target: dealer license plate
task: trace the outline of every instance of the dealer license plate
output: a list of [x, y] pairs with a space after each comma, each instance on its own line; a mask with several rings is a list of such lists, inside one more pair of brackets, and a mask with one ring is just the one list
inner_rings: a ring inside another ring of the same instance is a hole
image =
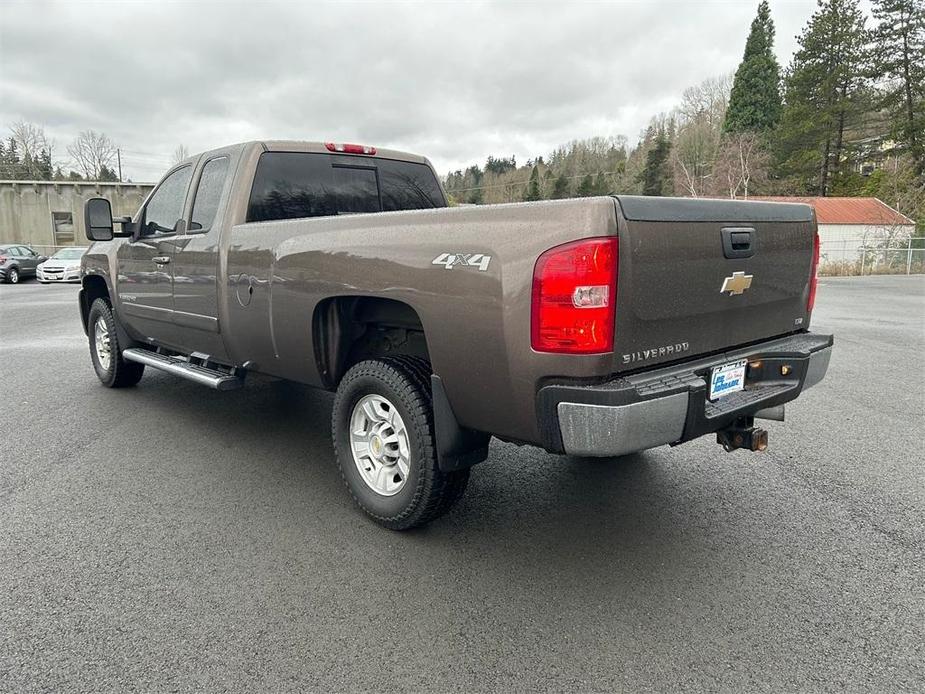
[[709, 400], [715, 400], [724, 396], [743, 390], [744, 388], [747, 360], [741, 360], [713, 368], [711, 372], [709, 395]]

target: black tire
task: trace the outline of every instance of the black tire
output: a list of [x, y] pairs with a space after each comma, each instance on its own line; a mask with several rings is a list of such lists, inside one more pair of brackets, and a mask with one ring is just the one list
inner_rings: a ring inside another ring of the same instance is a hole
[[6, 282], [10, 284], [17, 284], [20, 279], [20, 274], [18, 268], [14, 267], [8, 270], [6, 276]]
[[[108, 300], [103, 298], [98, 298], [92, 303], [88, 319], [88, 333], [92, 364], [97, 375], [103, 385], [112, 388], [128, 387], [136, 385], [142, 377], [145, 365], [134, 362], [127, 361], [122, 358], [122, 348], [119, 342], [116, 320]], [[108, 368], [101, 361], [102, 357], [98, 353], [96, 341], [99, 321], [103, 321], [108, 331], [109, 347], [110, 351]]]
[[[438, 468], [435, 441], [429, 365], [423, 360], [411, 357], [391, 357], [360, 362], [351, 368], [342, 379], [336, 394], [332, 417], [332, 428], [337, 462], [344, 482], [358, 506], [380, 525], [393, 530], [404, 530], [424, 525], [445, 514], [464, 493], [469, 476], [469, 470], [443, 472]], [[369, 486], [360, 474], [351, 449], [350, 424], [354, 409], [361, 398], [369, 394], [380, 395], [395, 405], [408, 433], [410, 456], [409, 473], [401, 489], [392, 496], [384, 496]]]

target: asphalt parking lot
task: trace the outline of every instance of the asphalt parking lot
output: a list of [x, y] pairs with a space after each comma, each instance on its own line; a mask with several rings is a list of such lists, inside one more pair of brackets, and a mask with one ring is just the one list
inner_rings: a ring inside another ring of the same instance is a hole
[[836, 332], [836, 348], [827, 380], [788, 407], [787, 423], [769, 422], [771, 448], [766, 454], [726, 453], [708, 439], [616, 460], [577, 460], [495, 442], [489, 460], [475, 469], [466, 498], [449, 516], [422, 530], [398, 534], [378, 528], [353, 508], [335, 468], [330, 440], [330, 395], [280, 383], [256, 381], [241, 391], [223, 394], [149, 370], [137, 389], [107, 391], [95, 379], [76, 309], [76, 286], [0, 286], [0, 691], [363, 690], [906, 691], [925, 689], [925, 366], [925, 280], [921, 277], [822, 279], [813, 328]]

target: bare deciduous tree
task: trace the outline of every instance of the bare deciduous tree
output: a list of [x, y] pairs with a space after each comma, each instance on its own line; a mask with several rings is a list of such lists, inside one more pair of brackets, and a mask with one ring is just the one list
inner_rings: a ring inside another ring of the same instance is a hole
[[687, 88], [683, 93], [681, 103], [678, 107], [679, 120], [683, 123], [704, 120], [712, 127], [717, 130], [721, 129], [727, 107], [733, 79], [733, 74], [727, 74], [722, 76], [710, 78], [695, 86]]
[[41, 167], [43, 156], [50, 156], [50, 145], [42, 127], [32, 123], [21, 120], [10, 125], [11, 138], [15, 142], [24, 172], [29, 179], [41, 179]]
[[725, 135], [721, 142], [714, 169], [714, 189], [716, 194], [725, 195], [734, 199], [739, 197], [748, 198], [755, 185], [765, 182], [768, 176], [769, 157], [760, 137], [750, 131]]
[[176, 147], [173, 153], [173, 163], [174, 165], [179, 163], [186, 159], [190, 156], [188, 149], [185, 145], [181, 144]]
[[720, 131], [701, 114], [695, 120], [685, 123], [679, 130], [676, 142], [672, 149], [671, 162], [677, 191], [683, 191], [694, 198], [705, 195], [711, 184], [714, 162], [720, 142]]
[[675, 112], [678, 124], [677, 134], [672, 148], [671, 161], [675, 190], [697, 198], [709, 194], [714, 185], [712, 180], [714, 164], [721, 140], [722, 126], [727, 106], [732, 79], [731, 74], [708, 79], [684, 91], [681, 102]]
[[90, 130], [80, 133], [71, 146], [67, 147], [67, 152], [87, 179], [94, 180], [100, 178], [104, 168], [111, 169], [116, 156], [117, 148], [107, 135]]

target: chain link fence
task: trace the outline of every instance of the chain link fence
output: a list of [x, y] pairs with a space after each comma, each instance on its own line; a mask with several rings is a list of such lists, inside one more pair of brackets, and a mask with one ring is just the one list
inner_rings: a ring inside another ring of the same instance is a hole
[[925, 274], [925, 237], [920, 236], [904, 239], [873, 241], [869, 239], [841, 239], [824, 241], [820, 256], [819, 271], [820, 276], [854, 276], [884, 274]]

